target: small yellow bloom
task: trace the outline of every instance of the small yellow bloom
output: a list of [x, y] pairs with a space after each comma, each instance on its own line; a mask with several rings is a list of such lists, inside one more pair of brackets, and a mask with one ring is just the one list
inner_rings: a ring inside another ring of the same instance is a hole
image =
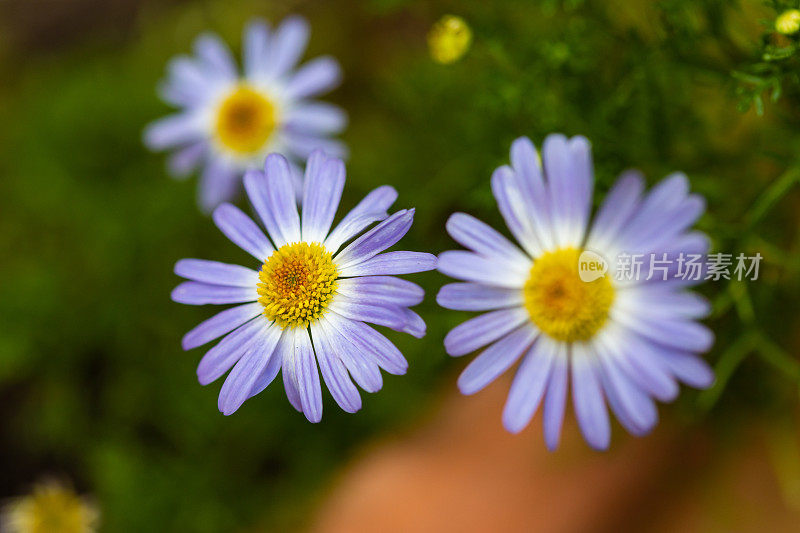
[[64, 484], [49, 479], [35, 486], [31, 494], [11, 501], [3, 510], [0, 520], [0, 530], [9, 533], [94, 533], [97, 529], [98, 513], [95, 507]]
[[472, 32], [464, 19], [460, 17], [452, 15], [446, 15], [433, 25], [428, 35], [428, 42], [431, 56], [436, 61], [443, 64], [453, 63], [462, 57], [468, 51], [472, 38]]
[[796, 9], [791, 9], [783, 12], [776, 18], [775, 27], [777, 31], [783, 34], [788, 35], [794, 34], [800, 30], [800, 10]]

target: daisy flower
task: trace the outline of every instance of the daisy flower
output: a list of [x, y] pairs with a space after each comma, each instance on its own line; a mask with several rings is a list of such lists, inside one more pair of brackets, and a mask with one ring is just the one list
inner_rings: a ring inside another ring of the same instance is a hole
[[[189, 304], [244, 304], [224, 310], [186, 333], [181, 344], [186, 351], [228, 334], [204, 355], [196, 371], [201, 385], [209, 384], [230, 370], [219, 395], [218, 407], [225, 416], [233, 413], [248, 399], [266, 388], [281, 370], [288, 401], [312, 422], [321, 421], [322, 397], [317, 365], [334, 400], [348, 413], [361, 409], [361, 396], [352, 381], [368, 392], [376, 392], [383, 386], [379, 368], [397, 376], [406, 372], [408, 362], [390, 341], [366, 323], [383, 326], [421, 338], [425, 333], [425, 322], [407, 307], [420, 303], [425, 293], [417, 284], [393, 276], [434, 269], [436, 258], [430, 254], [407, 251], [382, 252], [399, 241], [412, 226], [414, 209], [400, 210], [388, 217], [387, 211], [398, 195], [393, 188], [385, 185], [372, 191], [330, 231], [345, 182], [344, 162], [315, 150], [306, 165], [301, 213], [297, 209], [289, 164], [283, 156], [271, 153], [266, 159], [264, 172], [251, 170], [243, 176], [246, 193], [269, 235], [269, 239], [247, 215], [229, 203], [221, 205], [212, 213], [215, 224], [234, 243], [256, 258], [261, 269], [198, 259], [182, 259], [175, 265], [175, 273], [187, 280], [172, 291], [173, 301]], [[381, 221], [365, 233], [366, 227]]]
[[0, 531], [8, 533], [43, 533], [47, 532], [58, 533], [92, 533], [98, 530], [99, 512], [94, 503], [78, 494], [68, 485], [55, 480], [45, 480], [34, 487], [31, 494], [11, 500], [0, 513]]
[[[671, 261], [667, 271], [648, 280], [649, 254], [674, 259], [683, 254], [706, 254], [709, 244], [704, 234], [688, 230], [704, 210], [704, 199], [688, 192], [689, 182], [683, 174], [670, 175], [645, 194], [644, 179], [634, 171], [622, 174], [589, 225], [594, 177], [590, 147], [586, 138], [551, 135], [544, 140], [542, 160], [528, 138], [516, 139], [511, 148], [511, 166], [502, 166], [492, 174], [492, 190], [504, 220], [521, 249], [485, 223], [463, 213], [452, 214], [446, 225], [451, 237], [470, 251], [446, 251], [439, 256], [438, 271], [464, 282], [445, 285], [436, 297], [440, 305], [451, 310], [488, 311], [457, 326], [445, 337], [445, 350], [453, 357], [484, 349], [459, 376], [458, 385], [463, 394], [475, 394], [520, 360], [503, 413], [503, 424], [509, 432], [519, 432], [530, 422], [539, 404], [543, 403], [544, 438], [549, 449], [555, 449], [559, 441], [569, 384], [575, 413], [584, 438], [594, 449], [608, 448], [611, 428], [606, 403], [629, 433], [642, 436], [656, 426], [658, 415], [654, 400], [671, 401], [678, 393], [678, 381], [699, 388], [710, 386], [714, 374], [698, 354], [707, 351], [714, 341], [711, 332], [695, 320], [710, 312], [707, 301], [684, 289], [690, 282], [678, 275], [679, 261]], [[641, 276], [629, 280], [610, 275], [625, 255], [644, 254]], [[578, 269], [583, 251], [611, 268], [594, 280], [583, 281]]]
[[[314, 148], [321, 148], [331, 155], [344, 155], [344, 146], [327, 136], [343, 131], [347, 118], [341, 108], [310, 99], [337, 86], [341, 77], [339, 65], [332, 57], [319, 57], [296, 69], [308, 41], [309, 29], [306, 20], [291, 16], [273, 31], [262, 21], [251, 22], [244, 31], [242, 75], [227, 45], [214, 34], [203, 34], [194, 43], [195, 56], [178, 56], [169, 63], [167, 76], [160, 88], [160, 95], [168, 103], [182, 109], [178, 112], [154, 122], [145, 129], [144, 142], [152, 150], [175, 150], [168, 163], [170, 173], [177, 177], [186, 177], [198, 167], [203, 167], [199, 190], [199, 204], [206, 211], [235, 196], [239, 189], [239, 180], [247, 169], [260, 167], [268, 153], [277, 152], [298, 160], [305, 160]], [[295, 174], [297, 192], [301, 191], [298, 170]]]

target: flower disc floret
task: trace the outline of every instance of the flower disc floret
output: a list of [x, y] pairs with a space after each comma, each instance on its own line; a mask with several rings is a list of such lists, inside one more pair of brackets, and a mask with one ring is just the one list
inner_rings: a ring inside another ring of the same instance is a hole
[[258, 300], [264, 307], [264, 314], [268, 319], [273, 320], [282, 328], [306, 327], [321, 316], [335, 294], [338, 273], [331, 254], [319, 243], [298, 242], [284, 245], [274, 252], [264, 263], [259, 273]]

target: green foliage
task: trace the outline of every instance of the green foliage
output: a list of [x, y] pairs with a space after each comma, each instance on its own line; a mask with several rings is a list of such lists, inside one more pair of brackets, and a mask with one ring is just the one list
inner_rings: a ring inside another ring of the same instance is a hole
[[[228, 418], [216, 412], [219, 383], [200, 388], [193, 372], [202, 350], [180, 351], [180, 336], [213, 311], [172, 304], [168, 293], [178, 281], [170, 269], [182, 256], [247, 261], [194, 206], [196, 180], [177, 182], [166, 178], [163, 155], [147, 153], [139, 141], [145, 123], [167, 112], [153, 91], [169, 56], [189, 50], [192, 37], [204, 29], [216, 30], [237, 48], [242, 24], [254, 14], [278, 19], [289, 11], [243, 0], [151, 8], [134, 21], [123, 39], [100, 27], [47, 54], [9, 48], [0, 57], [24, 58], [7, 67], [0, 109], [0, 357], [3, 495], [19, 493], [43, 473], [64, 473], [99, 499], [108, 531], [230, 531], [254, 525], [277, 530], [300, 528], [332, 475], [369, 438], [407, 429], [437, 405], [435, 400], [464, 362], [447, 358], [441, 344], [446, 331], [468, 315], [438, 310], [433, 297], [446, 278], [435, 273], [417, 276], [429, 295], [419, 311], [429, 324], [423, 341], [391, 335], [411, 363], [407, 377], [388, 377], [380, 394], [364, 395], [364, 409], [356, 415], [343, 414], [328, 397], [322, 424], [312, 425], [291, 409], [277, 383]], [[380, 0], [358, 4], [337, 0], [304, 10], [313, 26], [310, 55], [329, 53], [342, 60], [346, 83], [330, 98], [348, 110], [352, 121], [345, 138], [351, 149], [343, 210], [372, 188], [388, 182], [399, 190], [398, 208], [416, 206], [417, 220], [402, 248], [438, 252], [455, 247], [443, 230], [451, 212], [466, 211], [502, 228], [489, 188], [490, 171], [507, 161], [511, 140], [526, 134], [538, 144], [551, 131], [585, 135], [593, 141], [599, 199], [623, 168], [640, 167], [653, 183], [672, 170], [684, 170], [709, 203], [701, 225], [721, 251], [764, 254], [761, 280], [752, 283], [716, 282], [701, 289], [713, 300], [717, 385], [705, 394], [688, 392], [661, 412], [734, 429], [752, 416], [777, 416], [796, 404], [800, 373], [796, 357], [800, 257], [796, 215], [800, 135], [797, 119], [795, 39], [785, 57], [751, 25], [753, 3], [718, 0], [584, 1], [423, 2]], [[459, 62], [444, 67], [429, 60], [425, 39], [428, 28], [444, 13], [459, 14], [473, 27], [473, 49]], [[763, 91], [781, 91], [788, 97], [769, 109], [759, 104]], [[737, 101], [755, 105], [762, 116], [736, 112]], [[738, 97], [731, 92], [731, 71], [742, 81]], [[760, 43], [759, 63], [746, 62]]]

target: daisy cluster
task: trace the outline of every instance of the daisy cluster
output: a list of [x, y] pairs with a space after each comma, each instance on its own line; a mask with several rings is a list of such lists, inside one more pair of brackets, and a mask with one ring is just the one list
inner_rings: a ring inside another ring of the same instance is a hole
[[[708, 302], [688, 289], [704, 278], [688, 279], [670, 265], [657, 277], [614, 277], [613, 258], [626, 257], [658, 258], [706, 257], [710, 240], [691, 228], [706, 208], [703, 198], [691, 192], [688, 177], [676, 172], [647, 190], [643, 176], [634, 171], [623, 173], [593, 214], [594, 181], [591, 145], [585, 137], [547, 136], [539, 153], [529, 138], [518, 138], [511, 146], [510, 161], [491, 175], [491, 189], [512, 240], [468, 213], [454, 213], [445, 229], [464, 248], [435, 255], [413, 251], [388, 251], [411, 229], [415, 209], [388, 210], [399, 194], [390, 186], [378, 186], [334, 225], [345, 182], [344, 147], [330, 136], [343, 130], [346, 120], [340, 108], [311, 100], [339, 83], [340, 73], [336, 60], [323, 57], [297, 67], [308, 38], [308, 25], [300, 18], [289, 18], [272, 31], [264, 22], [252, 22], [244, 31], [242, 74], [225, 44], [217, 36], [203, 35], [195, 42], [195, 55], [173, 59], [160, 94], [181, 110], [148, 126], [144, 141], [152, 148], [174, 150], [169, 166], [175, 175], [184, 175], [201, 166], [200, 205], [213, 213], [213, 222], [233, 242], [256, 259], [251, 267], [198, 259], [181, 259], [174, 269], [184, 280], [171, 295], [179, 303], [231, 305], [185, 334], [182, 347], [188, 350], [218, 340], [203, 356], [196, 371], [202, 385], [227, 375], [219, 393], [218, 410], [229, 416], [281, 375], [289, 403], [314, 423], [323, 417], [322, 382], [341, 409], [352, 413], [363, 407], [359, 388], [372, 393], [382, 389], [382, 372], [404, 374], [409, 364], [397, 348], [374, 325], [420, 337], [427, 331], [423, 319], [410, 308], [424, 301], [421, 287], [397, 276], [435, 269], [459, 281], [443, 286], [435, 299], [445, 309], [481, 313], [452, 329], [444, 339], [444, 351], [455, 357], [481, 351], [462, 371], [457, 384], [462, 393], [472, 395], [517, 366], [501, 420], [510, 433], [525, 429], [541, 405], [545, 444], [552, 450], [558, 445], [569, 397], [584, 439], [595, 449], [608, 448], [611, 430], [608, 408], [632, 435], [646, 435], [658, 422], [656, 401], [669, 402], [678, 395], [680, 382], [700, 389], [713, 383], [713, 373], [700, 355], [712, 347], [714, 335], [698, 321], [710, 312]], [[438, 62], [453, 62], [467, 51], [472, 36], [462, 19], [441, 21], [429, 38]], [[231, 203], [241, 179], [259, 223]]]

